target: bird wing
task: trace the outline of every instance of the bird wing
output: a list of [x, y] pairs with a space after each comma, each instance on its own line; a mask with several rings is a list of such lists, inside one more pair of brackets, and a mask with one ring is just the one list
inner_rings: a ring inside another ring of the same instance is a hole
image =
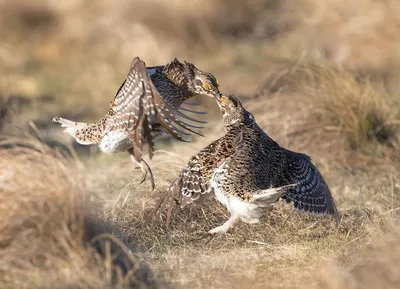
[[288, 202], [293, 202], [296, 209], [309, 213], [328, 214], [333, 215], [338, 222], [339, 218], [339, 215], [329, 188], [322, 176], [312, 161], [310, 157], [304, 154], [293, 152], [282, 148], [287, 162], [286, 168], [282, 172], [280, 180], [278, 185], [282, 186], [297, 182], [297, 186], [294, 187], [287, 190], [283, 197]]
[[[162, 71], [165, 66], [155, 66], [153, 67], [146, 67], [146, 71], [147, 73], [150, 77], [155, 73], [159, 71]], [[127, 80], [124, 80], [122, 84], [120, 86], [116, 93], [115, 98], [118, 96], [122, 88], [125, 84]], [[132, 64], [131, 65], [132, 67]]]
[[226, 135], [215, 141], [203, 149], [197, 154], [192, 157], [176, 179], [172, 184], [169, 189], [174, 195], [179, 195], [181, 208], [200, 199], [203, 195], [212, 193], [212, 189], [209, 184], [210, 179], [213, 173], [220, 163], [221, 158], [221, 154], [223, 150], [226, 152], [226, 141], [227, 137]]
[[[236, 131], [231, 131], [226, 134], [203, 149], [197, 154], [192, 157], [173, 183], [169, 187], [157, 203], [154, 209], [154, 213], [160, 212], [175, 196], [179, 196], [176, 202], [183, 207], [191, 203], [202, 200], [213, 194], [213, 190], [209, 182], [214, 172], [221, 164], [224, 160], [234, 153], [235, 147], [232, 143], [232, 139], [236, 139], [238, 132]], [[167, 224], [169, 223], [170, 211], [169, 211], [167, 219]]]
[[255, 130], [251, 129], [243, 129], [244, 136], [238, 143], [235, 154], [231, 157], [225, 165], [229, 167], [224, 177], [226, 181], [222, 180], [220, 185], [223, 191], [237, 196], [248, 201], [259, 201], [263, 198], [271, 198], [274, 189], [288, 202], [293, 202], [296, 209], [309, 213], [328, 214], [333, 215], [338, 222], [339, 216], [335, 204], [328, 186], [316, 167], [312, 162], [310, 157], [304, 154], [292, 152], [281, 147], [264, 133], [258, 126]]
[[174, 181], [169, 190], [174, 194], [172, 195], [178, 195], [179, 199], [178, 203], [183, 207], [191, 203], [195, 202], [201, 198], [201, 196], [212, 192], [207, 179], [204, 175], [201, 168], [199, 164], [200, 160], [198, 159], [192, 159], [185, 167], [176, 180]]
[[157, 66], [147, 67], [146, 70], [149, 76], [151, 77], [153, 74], [163, 70], [165, 66], [166, 65], [159, 65], [161, 66]]
[[147, 140], [149, 147], [149, 157], [152, 158], [154, 147], [151, 133], [152, 129], [152, 124], [156, 118], [162, 127], [178, 140], [185, 141], [181, 135], [189, 135], [179, 129], [174, 125], [178, 125], [184, 129], [200, 135], [199, 133], [193, 130], [177, 117], [177, 113], [165, 103], [151, 80], [146, 69], [145, 63], [137, 57], [132, 60], [129, 72], [126, 79], [120, 87], [115, 97], [110, 109], [112, 112], [105, 124], [105, 132], [117, 130], [126, 130], [130, 139], [134, 145], [134, 155], [137, 161], [141, 160], [142, 147], [145, 140]]

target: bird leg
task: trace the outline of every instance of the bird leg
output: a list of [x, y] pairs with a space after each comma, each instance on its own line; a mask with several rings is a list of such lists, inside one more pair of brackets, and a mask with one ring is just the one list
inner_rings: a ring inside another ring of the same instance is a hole
[[129, 150], [130, 156], [130, 158], [136, 170], [140, 168], [143, 174], [140, 184], [142, 184], [146, 179], [148, 175], [151, 183], [152, 190], [154, 190], [155, 186], [154, 176], [150, 167], [142, 158], [140, 162], [138, 162], [135, 158], [133, 152], [134, 151]]
[[218, 227], [212, 229], [203, 235], [199, 238], [196, 240], [208, 239], [206, 242], [207, 245], [217, 234], [223, 234], [225, 233], [235, 225], [239, 220], [240, 219], [238, 215], [231, 215], [231, 217], [222, 225]]
[[223, 234], [225, 233], [235, 225], [239, 220], [239, 216], [237, 215], [231, 215], [229, 219], [222, 225], [212, 229], [207, 233], [211, 235], [219, 234]]

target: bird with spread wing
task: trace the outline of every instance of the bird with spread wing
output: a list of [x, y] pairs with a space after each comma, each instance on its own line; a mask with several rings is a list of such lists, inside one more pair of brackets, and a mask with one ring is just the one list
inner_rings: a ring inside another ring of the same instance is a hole
[[63, 130], [73, 137], [81, 145], [98, 145], [101, 151], [107, 153], [114, 153], [128, 151], [133, 164], [143, 172], [141, 183], [149, 177], [153, 190], [155, 185], [153, 175], [149, 165], [142, 159], [142, 152], [144, 144], [148, 143], [149, 158], [152, 159], [154, 148], [154, 139], [164, 132], [168, 133], [178, 140], [185, 141], [183, 136], [188, 135], [183, 129], [201, 135], [196, 129], [201, 129], [201, 126], [196, 126], [189, 122], [205, 123], [186, 115], [183, 111], [195, 113], [203, 113], [193, 110], [188, 110], [181, 106], [185, 101], [196, 95], [206, 95], [214, 97], [220, 94], [218, 81], [212, 74], [200, 70], [190, 63], [186, 62], [182, 63], [176, 58], [165, 66], [147, 67], [143, 61], [136, 57], [132, 62], [126, 79], [120, 87], [106, 115], [94, 123], [87, 123], [77, 122], [58, 117], [53, 117], [53, 122], [57, 122], [67, 129]]
[[[175, 197], [175, 201], [183, 207], [191, 203], [200, 204], [207, 198], [214, 197], [227, 208], [230, 213], [230, 218], [224, 224], [209, 231], [208, 234], [224, 234], [240, 220], [249, 223], [257, 223], [269, 208], [281, 198], [293, 203], [296, 209], [310, 213], [333, 215], [338, 222], [339, 216], [335, 204], [328, 186], [309, 156], [282, 148], [258, 126], [252, 114], [246, 110], [235, 96], [223, 96], [215, 96], [223, 116], [225, 135], [209, 145], [192, 157], [161, 199], [155, 209], [157, 213]], [[169, 210], [167, 222], [169, 221], [171, 211]]]

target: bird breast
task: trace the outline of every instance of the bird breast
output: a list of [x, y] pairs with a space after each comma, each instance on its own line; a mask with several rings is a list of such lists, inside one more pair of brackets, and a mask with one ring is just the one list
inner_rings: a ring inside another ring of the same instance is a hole
[[131, 141], [130, 141], [126, 132], [121, 130], [117, 130], [119, 131], [110, 131], [105, 134], [101, 141], [99, 145], [101, 151], [105, 153], [113, 153], [124, 152], [128, 150], [133, 147], [133, 145]]

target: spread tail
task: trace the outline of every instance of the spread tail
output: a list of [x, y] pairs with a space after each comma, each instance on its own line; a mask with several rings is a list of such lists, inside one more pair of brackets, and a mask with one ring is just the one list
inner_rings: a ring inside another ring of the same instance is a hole
[[90, 129], [92, 125], [87, 123], [77, 122], [58, 117], [54, 117], [51, 122], [56, 122], [61, 124], [61, 127], [65, 127], [65, 128], [64, 132], [70, 135], [75, 138], [75, 139], [79, 144], [86, 145], [96, 144], [97, 142], [96, 138], [90, 136]]

